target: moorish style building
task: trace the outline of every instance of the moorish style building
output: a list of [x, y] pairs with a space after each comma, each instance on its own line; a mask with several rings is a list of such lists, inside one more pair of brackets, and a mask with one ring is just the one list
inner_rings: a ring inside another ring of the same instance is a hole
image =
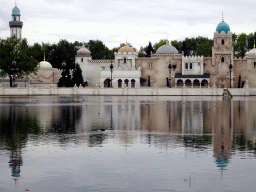
[[16, 3], [15, 2], [15, 6], [12, 10], [12, 21], [9, 22], [10, 30], [10, 35], [11, 37], [14, 36], [20, 39], [22, 38], [22, 29], [23, 23], [24, 22], [20, 21], [20, 9], [18, 8]]

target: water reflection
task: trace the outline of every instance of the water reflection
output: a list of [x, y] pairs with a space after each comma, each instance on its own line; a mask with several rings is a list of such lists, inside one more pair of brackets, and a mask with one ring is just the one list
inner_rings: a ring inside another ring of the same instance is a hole
[[82, 146], [87, 146], [91, 148], [105, 147], [106, 144], [111, 145], [120, 145], [126, 149], [137, 144], [145, 144], [150, 147], [153, 146], [168, 156], [168, 149], [173, 148], [178, 148], [188, 152], [195, 151], [195, 152], [211, 150], [214, 160], [214, 165], [222, 174], [229, 169], [229, 165], [232, 157], [235, 153], [245, 152], [250, 153], [255, 157], [256, 151], [256, 135], [255, 131], [256, 127], [256, 115], [254, 112], [256, 105], [256, 98], [241, 98], [237, 100], [223, 101], [220, 99], [204, 97], [198, 99], [191, 97], [182, 97], [178, 99], [166, 97], [70, 97], [65, 98], [61, 97], [32, 97], [28, 98], [0, 98], [0, 149], [9, 151], [10, 158], [9, 163], [11, 170], [11, 175], [16, 181], [21, 175], [21, 167], [24, 163], [22, 157], [22, 151], [28, 144], [35, 145], [39, 145], [52, 143], [57, 144], [61, 147], [67, 147], [71, 145]]

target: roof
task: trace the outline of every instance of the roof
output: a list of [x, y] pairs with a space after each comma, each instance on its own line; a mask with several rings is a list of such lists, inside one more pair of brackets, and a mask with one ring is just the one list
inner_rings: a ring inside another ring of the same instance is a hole
[[223, 31], [226, 33], [230, 31], [230, 27], [229, 26], [226, 22], [223, 21], [219, 23], [216, 29], [216, 31], [218, 31], [220, 33]]
[[159, 50], [156, 51], [156, 53], [161, 54], [167, 54], [174, 53], [178, 53], [177, 49], [173, 46], [169, 44], [167, 45], [163, 45], [157, 49]]
[[175, 78], [210, 78], [210, 73], [205, 73], [202, 75], [182, 75], [182, 73], [176, 73], [175, 76]]
[[17, 6], [16, 4], [15, 6], [12, 10], [12, 16], [20, 16], [20, 10]]
[[123, 52], [130, 53], [128, 52], [134, 53], [135, 52], [133, 48], [128, 45], [126, 45], [122, 47], [117, 51], [123, 53]]

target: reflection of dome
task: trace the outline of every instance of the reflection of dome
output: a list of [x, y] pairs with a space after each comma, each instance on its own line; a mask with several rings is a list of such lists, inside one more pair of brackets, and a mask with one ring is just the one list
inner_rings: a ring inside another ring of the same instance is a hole
[[177, 49], [173, 46], [169, 44], [167, 45], [162, 45], [161, 48], [160, 46], [156, 52], [157, 53], [163, 54], [178, 53]]
[[226, 22], [223, 21], [219, 23], [216, 29], [216, 32], [217, 30], [220, 34], [222, 30], [223, 31], [226, 33], [230, 31], [230, 27], [229, 26]]
[[226, 168], [229, 162], [228, 163], [228, 159], [222, 159], [220, 158], [216, 159], [216, 161], [217, 167], [221, 168], [218, 170], [227, 170], [224, 168]]
[[135, 52], [132, 47], [128, 46], [130, 45], [126, 45], [122, 47], [117, 51], [123, 53], [123, 52], [130, 53], [128, 52], [134, 53]]
[[12, 10], [12, 16], [20, 16], [20, 10], [17, 6], [16, 4], [15, 6]]
[[78, 50], [77, 53], [78, 56], [86, 56], [90, 57], [91, 52], [85, 47], [84, 46]]
[[248, 58], [256, 58], [256, 49], [255, 48], [249, 51], [250, 52], [245, 53], [245, 56]]
[[39, 68], [52, 69], [52, 66], [49, 62], [45, 61], [41, 61], [39, 64]]

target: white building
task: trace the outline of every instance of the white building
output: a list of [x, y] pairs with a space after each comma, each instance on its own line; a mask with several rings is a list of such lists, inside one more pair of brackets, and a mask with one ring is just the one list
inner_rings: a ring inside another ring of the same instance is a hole
[[84, 46], [78, 50], [75, 58], [75, 62], [79, 64], [82, 70], [84, 80], [88, 82], [88, 86], [92, 87], [96, 86], [105, 87], [111, 87], [111, 72], [110, 67], [111, 63], [113, 64], [112, 77], [112, 86], [115, 88], [121, 88], [125, 87], [132, 88], [139, 88], [140, 86], [141, 71], [140, 67], [135, 68], [135, 59], [138, 58], [138, 54], [130, 47], [126, 43], [126, 45], [120, 48], [117, 53], [115, 51], [115, 60], [92, 60], [90, 55], [90, 51]]
[[22, 38], [22, 29], [23, 23], [24, 22], [20, 21], [20, 9], [18, 8], [16, 3], [15, 2], [15, 6], [12, 10], [12, 21], [9, 22], [10, 30], [10, 35], [11, 37], [14, 36], [20, 39]]

